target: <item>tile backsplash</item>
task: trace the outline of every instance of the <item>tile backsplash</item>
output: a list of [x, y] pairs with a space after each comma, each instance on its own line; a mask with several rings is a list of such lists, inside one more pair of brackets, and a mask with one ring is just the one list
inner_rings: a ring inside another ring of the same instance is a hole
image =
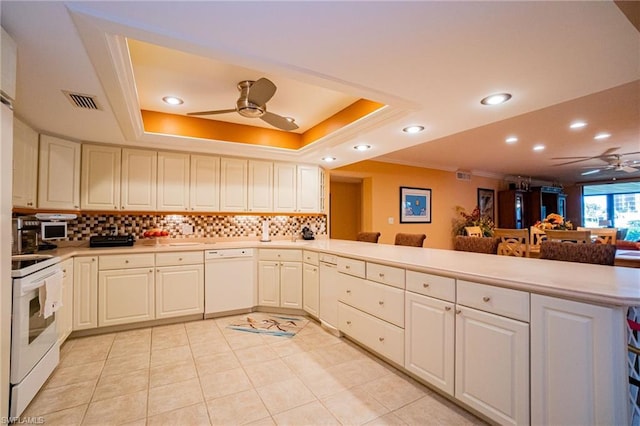
[[[79, 241], [88, 240], [91, 236], [111, 234], [115, 231], [119, 234], [133, 234], [137, 239], [142, 238], [144, 231], [153, 228], [160, 228], [169, 232], [169, 237], [176, 238], [216, 238], [261, 236], [263, 220], [270, 220], [270, 236], [275, 238], [291, 236], [294, 232], [299, 234], [302, 228], [307, 226], [317, 235], [327, 235], [327, 217], [323, 215], [284, 215], [280, 216], [212, 215], [172, 215], [154, 214], [132, 215], [82, 214], [74, 220], [68, 222], [68, 241]], [[193, 226], [193, 234], [184, 236], [182, 230], [184, 223]]]

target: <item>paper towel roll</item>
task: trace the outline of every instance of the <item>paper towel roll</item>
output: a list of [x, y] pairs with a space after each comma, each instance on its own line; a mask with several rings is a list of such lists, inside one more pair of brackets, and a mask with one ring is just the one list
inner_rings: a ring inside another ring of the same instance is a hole
[[262, 226], [262, 236], [261, 241], [270, 241], [269, 230], [269, 222], [268, 220], [264, 220]]

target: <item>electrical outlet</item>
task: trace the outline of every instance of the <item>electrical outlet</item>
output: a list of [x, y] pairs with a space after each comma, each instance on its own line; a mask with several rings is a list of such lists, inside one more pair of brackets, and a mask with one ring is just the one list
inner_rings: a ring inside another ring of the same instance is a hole
[[394, 218], [392, 217], [388, 217], [388, 224], [394, 224]]
[[182, 234], [185, 235], [189, 235], [193, 234], [193, 225], [184, 223], [182, 225]]

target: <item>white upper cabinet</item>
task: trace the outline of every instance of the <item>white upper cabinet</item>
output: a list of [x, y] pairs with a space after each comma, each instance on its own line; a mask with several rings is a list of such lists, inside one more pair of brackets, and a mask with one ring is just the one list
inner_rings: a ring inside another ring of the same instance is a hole
[[190, 158], [188, 154], [164, 152], [158, 152], [157, 198], [157, 211], [183, 211], [188, 210], [190, 197], [189, 198]]
[[220, 201], [220, 211], [243, 212], [247, 210], [247, 160], [243, 159], [225, 158], [221, 158]]
[[319, 202], [320, 198], [319, 189], [319, 168], [316, 166], [297, 166], [297, 181], [296, 185], [297, 191], [297, 212], [314, 213], [319, 211]]
[[16, 79], [17, 57], [17, 46], [15, 42], [3, 28], [1, 34], [1, 46], [0, 50], [1, 56], [1, 72], [0, 76], [1, 80], [1, 86], [0, 88], [10, 99], [15, 100], [16, 94]]
[[122, 175], [121, 198], [121, 209], [126, 210], [156, 210], [157, 162], [157, 153], [154, 151], [131, 149], [122, 149]]
[[274, 168], [274, 212], [292, 212], [296, 210], [296, 164], [275, 163]]
[[121, 174], [121, 158], [122, 148], [116, 147], [83, 144], [82, 149], [81, 188], [81, 208], [88, 210], [118, 210], [120, 206]]
[[17, 119], [14, 119], [13, 131], [14, 135], [13, 156], [13, 207], [36, 208], [37, 192], [38, 149], [38, 133]]
[[81, 144], [46, 135], [40, 135], [38, 195], [38, 207], [67, 210], [80, 209], [80, 178]]
[[248, 211], [253, 212], [269, 212], [273, 211], [273, 162], [250, 160], [248, 162]]
[[320, 211], [320, 169], [316, 166], [300, 165], [281, 163], [274, 164], [274, 211], [279, 212], [293, 212], [316, 213]]
[[220, 184], [220, 157], [197, 155], [191, 155], [190, 162], [190, 209], [193, 211], [206, 211], [213, 212], [219, 210]]

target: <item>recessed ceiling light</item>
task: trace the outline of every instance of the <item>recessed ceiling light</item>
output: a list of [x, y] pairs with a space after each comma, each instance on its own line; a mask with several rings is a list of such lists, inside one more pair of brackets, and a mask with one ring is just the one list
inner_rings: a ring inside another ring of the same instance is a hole
[[359, 151], [365, 151], [370, 149], [371, 147], [370, 145], [362, 144], [354, 146], [354, 150], [355, 149]]
[[185, 102], [181, 99], [177, 97], [171, 96], [167, 96], [162, 98], [165, 103], [172, 105], [179, 105], [184, 103]]
[[571, 123], [569, 127], [572, 129], [578, 129], [583, 128], [588, 125], [587, 124], [587, 123], [583, 121], [576, 121], [572, 123]]
[[336, 160], [336, 158], [334, 157], [323, 157], [322, 160], [326, 162], [332, 162]]
[[609, 138], [612, 135], [609, 133], [603, 132], [598, 134], [593, 138], [596, 140], [601, 140]]
[[506, 144], [507, 143], [512, 144], [518, 141], [518, 138], [514, 136], [512, 136], [505, 139]]
[[403, 132], [412, 134], [417, 133], [418, 133], [424, 130], [424, 126], [420, 126], [417, 125], [413, 126], [409, 126], [402, 129]]
[[583, 172], [580, 174], [584, 176], [594, 174], [600, 172], [600, 169], [594, 169], [596, 170], [585, 171], [587, 172]]
[[499, 93], [497, 94], [493, 94], [486, 97], [481, 100], [481, 104], [486, 105], [497, 105], [506, 102], [511, 99], [512, 95], [508, 93]]
[[537, 144], [539, 145], [535, 145], [533, 148], [534, 151], [541, 151], [545, 149], [545, 146], [541, 144]]

